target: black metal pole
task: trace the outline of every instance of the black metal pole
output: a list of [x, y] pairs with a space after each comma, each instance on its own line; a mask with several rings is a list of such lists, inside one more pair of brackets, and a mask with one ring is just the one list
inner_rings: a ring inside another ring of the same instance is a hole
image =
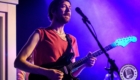
[[90, 32], [96, 41], [101, 50], [103, 51], [107, 58], [109, 63], [110, 63], [110, 67], [111, 79], [112, 80], [114, 79], [113, 73], [115, 70], [118, 74], [119, 76], [119, 73], [117, 65], [116, 65], [114, 60], [111, 59], [109, 55], [106, 51], [102, 46], [97, 37], [96, 37], [91, 29], [88, 24], [90, 21], [86, 19], [82, 18], [83, 21], [88, 28]]

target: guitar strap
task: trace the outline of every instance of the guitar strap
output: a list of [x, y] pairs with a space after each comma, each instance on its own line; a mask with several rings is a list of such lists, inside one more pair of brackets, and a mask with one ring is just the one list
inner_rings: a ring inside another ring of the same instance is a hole
[[70, 34], [66, 34], [66, 38], [68, 42], [68, 46], [70, 47], [72, 53], [74, 53], [74, 50], [72, 44], [72, 40], [69, 35]]
[[68, 42], [68, 45], [66, 50], [63, 56], [65, 56], [66, 55], [70, 61], [74, 56], [74, 50], [72, 46], [72, 39], [71, 39], [69, 34], [66, 34], [66, 38]]
[[[72, 39], [71, 39], [69, 34], [66, 34], [66, 38], [68, 42], [68, 45], [67, 50], [69, 50], [69, 53], [66, 53], [70, 56], [69, 60], [71, 60], [74, 56], [74, 49], [72, 45]], [[72, 77], [71, 79], [68, 80], [80, 80], [77, 78], [73, 79]]]

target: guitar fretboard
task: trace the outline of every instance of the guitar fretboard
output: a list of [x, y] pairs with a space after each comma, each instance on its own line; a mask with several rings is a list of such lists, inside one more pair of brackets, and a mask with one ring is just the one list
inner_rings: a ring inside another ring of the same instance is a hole
[[[84, 63], [92, 56], [95, 57], [99, 56], [99, 55], [103, 54], [103, 51], [102, 50], [98, 50], [94, 52], [93, 52], [91, 56], [89, 56], [87, 56], [79, 60], [74, 63], [70, 63], [67, 67], [69, 67], [71, 69], [77, 68], [78, 67]], [[105, 49], [107, 51], [115, 47], [117, 47], [112, 44], [107, 46], [103, 49]]]

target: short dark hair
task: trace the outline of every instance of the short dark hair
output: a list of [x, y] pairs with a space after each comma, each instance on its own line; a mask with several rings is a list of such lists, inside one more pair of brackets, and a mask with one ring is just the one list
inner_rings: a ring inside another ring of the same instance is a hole
[[53, 18], [52, 12], [56, 11], [61, 3], [65, 1], [67, 1], [71, 4], [70, 0], [54, 0], [50, 3], [48, 11], [50, 20], [54, 19]]

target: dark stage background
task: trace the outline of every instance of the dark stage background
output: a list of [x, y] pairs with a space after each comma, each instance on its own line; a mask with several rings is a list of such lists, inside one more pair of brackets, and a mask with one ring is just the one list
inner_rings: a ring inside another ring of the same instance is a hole
[[[137, 69], [139, 73], [140, 69], [140, 64], [139, 66], [140, 57], [139, 59], [140, 53], [139, 47], [140, 41], [139, 42], [140, 34], [140, 0], [110, 0], [112, 1], [104, 0], [71, 0], [72, 4], [72, 14], [71, 21], [66, 25], [65, 30], [67, 33], [71, 33], [73, 35], [77, 38], [79, 48], [80, 56], [80, 57], [76, 59], [79, 59], [85, 56], [86, 56], [89, 51], [95, 51], [99, 49], [99, 48], [97, 44], [87, 28], [83, 23], [80, 15], [76, 13], [75, 9], [76, 7], [80, 7], [85, 14], [89, 19], [93, 25], [97, 33], [99, 41], [100, 41], [103, 46], [104, 47], [110, 44], [116, 40], [116, 39], [125, 37], [130, 36], [136, 36], [138, 40], [136, 43], [132, 43], [128, 44], [125, 48], [120, 47], [116, 47], [116, 48], [109, 51], [107, 52], [109, 53], [111, 58], [115, 59], [116, 63], [120, 70], [123, 65], [128, 64], [134, 65]], [[51, 0], [19, 0], [19, 5], [17, 5], [17, 54], [26, 42], [28, 38], [36, 28], [41, 27], [45, 27], [49, 25], [50, 23], [48, 19], [48, 12], [47, 10]], [[99, 56], [94, 67], [90, 68], [86, 68], [81, 74], [80, 76], [80, 80], [103, 80], [105, 76], [106, 72], [104, 68], [106, 66], [107, 62], [105, 55], [100, 55], [102, 56]], [[140, 80], [140, 79], [139, 75], [137, 80]]]

